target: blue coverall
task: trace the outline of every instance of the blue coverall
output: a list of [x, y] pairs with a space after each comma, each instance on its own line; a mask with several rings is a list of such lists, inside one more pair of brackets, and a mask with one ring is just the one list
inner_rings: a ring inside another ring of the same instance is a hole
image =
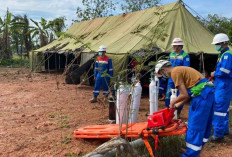
[[219, 137], [224, 137], [225, 134], [229, 134], [229, 108], [230, 102], [232, 95], [232, 52], [228, 49], [230, 48], [227, 48], [222, 51], [221, 52], [219, 56], [216, 69], [214, 74], [215, 80], [214, 84], [215, 84], [216, 89], [215, 90], [215, 106], [213, 122], [214, 130], [214, 136]]
[[107, 95], [108, 93], [108, 89], [110, 78], [111, 77], [113, 77], [113, 72], [112, 61], [108, 56], [104, 56], [103, 58], [100, 56], [98, 56], [96, 62], [95, 61], [94, 75], [95, 79], [95, 83], [94, 92], [93, 90], [94, 97], [97, 97], [99, 95], [101, 88], [102, 86], [103, 88], [103, 95]]
[[159, 80], [159, 85], [160, 83], [159, 88], [159, 94], [165, 94], [166, 90], [167, 83], [167, 79], [163, 77], [160, 77]]
[[208, 82], [208, 80], [206, 79], [201, 79], [195, 86], [190, 89], [187, 90], [190, 97], [192, 98], [190, 104], [189, 110], [188, 129], [186, 135], [186, 140], [185, 138], [187, 150], [186, 153], [182, 154], [182, 157], [195, 157], [199, 156], [201, 150], [203, 145], [207, 142], [209, 137], [210, 137], [213, 115], [214, 109], [213, 111], [214, 103], [214, 88], [212, 83]]
[[[188, 54], [182, 50], [177, 56], [176, 52], [172, 52], [169, 56], [169, 61], [170, 61], [172, 65], [171, 65], [172, 67], [181, 66], [188, 66], [189, 68], [190, 64], [190, 59]], [[165, 106], [168, 107], [169, 107], [170, 103], [171, 89], [175, 89], [175, 87], [172, 79], [170, 78], [169, 77], [166, 93], [165, 102]], [[178, 94], [179, 96], [179, 92], [178, 90]], [[179, 108], [182, 109], [182, 108], [183, 107]]]

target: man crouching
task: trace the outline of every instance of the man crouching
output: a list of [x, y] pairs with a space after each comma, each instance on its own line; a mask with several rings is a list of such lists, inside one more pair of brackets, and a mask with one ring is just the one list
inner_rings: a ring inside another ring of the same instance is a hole
[[186, 142], [187, 151], [181, 155], [183, 157], [195, 157], [199, 156], [201, 150], [203, 145], [207, 142], [211, 132], [212, 119], [213, 115], [214, 93], [214, 88], [213, 84], [203, 77], [199, 72], [192, 68], [183, 66], [171, 67], [171, 62], [164, 60], [160, 60], [156, 65], [155, 72], [158, 76], [171, 77], [174, 83], [176, 88], [180, 91], [180, 95], [170, 103], [170, 108], [174, 108], [178, 109], [182, 105], [189, 101], [190, 101], [188, 127], [185, 140]]

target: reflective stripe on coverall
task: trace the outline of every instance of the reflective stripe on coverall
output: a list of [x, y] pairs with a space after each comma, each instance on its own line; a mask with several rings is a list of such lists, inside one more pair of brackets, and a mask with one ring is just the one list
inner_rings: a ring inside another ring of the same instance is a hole
[[224, 137], [224, 134], [229, 134], [229, 108], [230, 102], [232, 95], [232, 72], [231, 74], [232, 68], [232, 53], [228, 48], [221, 52], [219, 56], [216, 70], [214, 74], [215, 79], [215, 83], [214, 83], [216, 88], [215, 91], [215, 106], [213, 122], [214, 130], [214, 136], [219, 137]]
[[108, 89], [110, 77], [113, 77], [113, 72], [112, 61], [108, 56], [104, 56], [104, 58], [103, 59], [100, 55], [95, 62], [94, 76], [96, 80], [95, 81], [95, 85], [93, 93], [96, 98], [99, 94], [101, 89], [102, 86], [103, 88], [103, 95], [109, 94], [108, 93]]
[[[190, 65], [190, 59], [188, 54], [182, 50], [177, 56], [176, 52], [172, 52], [169, 56], [169, 59], [172, 65], [172, 67], [181, 66], [185, 66], [189, 67]], [[170, 103], [171, 89], [175, 89], [175, 87], [172, 79], [170, 77], [168, 80], [167, 91], [166, 89], [165, 105], [167, 107], [169, 107]], [[177, 94], [178, 96], [179, 94], [179, 90]], [[179, 108], [182, 109], [182, 108], [183, 107]]]
[[199, 83], [190, 89], [188, 89], [189, 96], [193, 98], [192, 99], [190, 103], [189, 111], [189, 115], [188, 128], [186, 135], [186, 140], [185, 138], [187, 150], [183, 155], [182, 153], [182, 157], [196, 157], [199, 155], [203, 145], [207, 142], [209, 137], [210, 137], [212, 124], [214, 100], [214, 89], [213, 84], [206, 79], [202, 79], [202, 80], [198, 82]]

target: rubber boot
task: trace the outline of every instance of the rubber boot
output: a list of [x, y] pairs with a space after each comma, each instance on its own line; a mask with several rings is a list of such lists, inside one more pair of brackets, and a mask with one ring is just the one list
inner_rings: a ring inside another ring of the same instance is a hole
[[212, 135], [209, 139], [209, 142], [216, 143], [224, 142], [223, 141], [224, 137], [217, 137], [213, 135], [213, 137]]
[[90, 103], [97, 103], [98, 101], [97, 102], [97, 97], [94, 97], [88, 101], [92, 102]]

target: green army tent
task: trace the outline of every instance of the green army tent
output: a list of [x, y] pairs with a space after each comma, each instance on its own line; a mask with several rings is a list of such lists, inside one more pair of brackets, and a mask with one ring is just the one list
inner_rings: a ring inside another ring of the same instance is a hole
[[[124, 68], [127, 64], [127, 56], [139, 50], [149, 43], [146, 37], [149, 37], [152, 33], [153, 28], [157, 27], [157, 23], [161, 17], [163, 18], [166, 24], [165, 28], [165, 33], [168, 35], [165, 40], [157, 40], [156, 45], [164, 52], [171, 52], [172, 48], [171, 43], [174, 37], [178, 37], [182, 38], [184, 42], [184, 50], [189, 53], [195, 53], [204, 52], [204, 54], [218, 54], [211, 44], [214, 35], [201, 24], [185, 7], [181, 1], [176, 2], [158, 7], [151, 8], [139, 11], [127, 13], [115, 16], [106, 17], [75, 23], [65, 32], [82, 39], [82, 43], [78, 43], [72, 38], [68, 38], [62, 37], [45, 46], [30, 53], [30, 64], [32, 69], [36, 69], [37, 71], [44, 67], [49, 68], [49, 56], [46, 54], [55, 54], [66, 57], [62, 58], [56, 58], [56, 62], [63, 67], [70, 62], [67, 58], [70, 54], [78, 54], [85, 43], [90, 43], [90, 47], [92, 51], [97, 51], [100, 45], [106, 45], [108, 56], [112, 57], [115, 72], [116, 72]], [[84, 62], [93, 56], [93, 55], [89, 49], [85, 49], [81, 51], [81, 59], [80, 63]], [[155, 12], [160, 12], [162, 9], [162, 16], [155, 14]], [[48, 62], [42, 62], [46, 58]]]

